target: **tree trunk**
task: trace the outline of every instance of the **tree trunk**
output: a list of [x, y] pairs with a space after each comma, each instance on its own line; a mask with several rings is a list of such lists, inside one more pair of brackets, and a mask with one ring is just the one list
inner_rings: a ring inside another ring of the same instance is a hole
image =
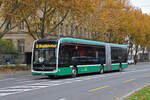
[[144, 61], [144, 54], [145, 48], [142, 48], [142, 50], [141, 61]]
[[138, 45], [136, 45], [134, 58], [135, 65], [137, 62], [137, 55], [138, 49]]

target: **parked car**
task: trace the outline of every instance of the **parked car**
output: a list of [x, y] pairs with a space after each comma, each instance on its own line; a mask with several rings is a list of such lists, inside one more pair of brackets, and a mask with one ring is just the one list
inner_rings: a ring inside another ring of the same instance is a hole
[[128, 62], [128, 64], [134, 64], [134, 62], [135, 64], [134, 59], [129, 59]]

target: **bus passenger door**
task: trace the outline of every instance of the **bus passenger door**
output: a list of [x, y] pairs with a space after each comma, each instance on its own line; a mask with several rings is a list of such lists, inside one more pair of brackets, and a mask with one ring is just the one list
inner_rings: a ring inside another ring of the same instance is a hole
[[106, 71], [111, 71], [111, 48], [109, 43], [107, 43], [106, 46], [106, 61], [105, 59], [106, 63]]

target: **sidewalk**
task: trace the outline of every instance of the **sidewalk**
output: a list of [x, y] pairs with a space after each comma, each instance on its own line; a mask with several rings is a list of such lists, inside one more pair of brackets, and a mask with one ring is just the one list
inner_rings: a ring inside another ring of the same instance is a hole
[[30, 75], [31, 75], [31, 71], [16, 71], [16, 72], [2, 73], [0, 73], [0, 79], [1, 79], [4, 78], [2, 79], [7, 78], [11, 78], [19, 76]]
[[136, 63], [140, 65], [145, 64], [149, 64], [150, 66], [150, 62], [138, 62]]

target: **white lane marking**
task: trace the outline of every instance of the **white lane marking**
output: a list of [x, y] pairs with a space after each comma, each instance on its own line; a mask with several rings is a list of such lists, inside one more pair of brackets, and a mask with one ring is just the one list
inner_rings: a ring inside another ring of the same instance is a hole
[[36, 86], [28, 86], [28, 88], [44, 88], [49, 86], [40, 86], [34, 85]]
[[[37, 83], [29, 84], [30, 85], [45, 85], [49, 86], [54, 84], [56, 83], [46, 82], [41, 82]], [[60, 83], [61, 83], [61, 82], [60, 81]]]
[[31, 85], [28, 85], [24, 86], [17, 86], [6, 88], [9, 89], [29, 89], [42, 88], [49, 87], [47, 86], [39, 86], [35, 85], [34, 87], [34, 85], [30, 86]]
[[14, 93], [0, 93], [0, 97], [3, 96], [5, 96], [13, 94]]
[[58, 100], [66, 100], [66, 98], [61, 98]]
[[60, 84], [53, 84], [53, 86], [62, 85]]
[[12, 92], [15, 91], [13, 92], [24, 91], [28, 91], [32, 89], [9, 89], [7, 90], [0, 90], [0, 92]]
[[75, 81], [67, 81], [69, 82], [64, 82], [67, 83], [73, 83]]
[[62, 81], [60, 81], [50, 81], [53, 82], [57, 82], [55, 83], [60, 82]]

